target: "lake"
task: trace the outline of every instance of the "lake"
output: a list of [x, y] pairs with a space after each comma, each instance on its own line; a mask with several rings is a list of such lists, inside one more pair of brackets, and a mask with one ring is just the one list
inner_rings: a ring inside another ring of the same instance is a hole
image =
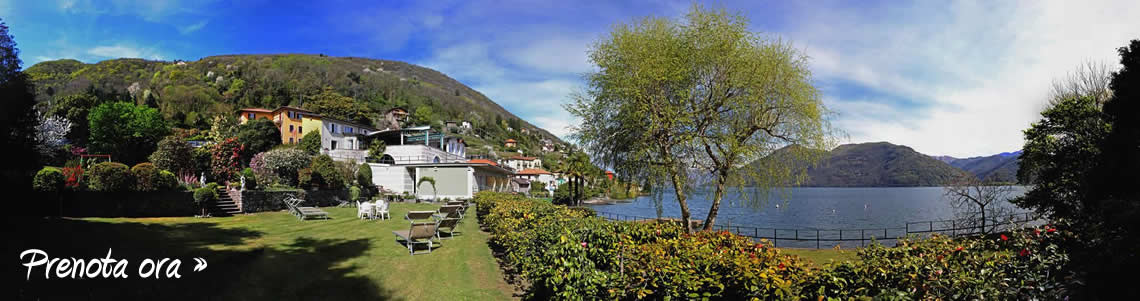
[[[727, 202], [731, 199], [741, 199], [734, 191], [722, 201], [717, 220], [717, 225], [747, 226], [765, 228], [798, 229], [847, 229], [904, 227], [905, 222], [954, 219], [954, 211], [944, 194], [943, 187], [865, 187], [855, 188], [813, 187], [809, 188], [789, 188], [783, 193], [771, 192], [768, 200], [757, 206]], [[610, 205], [592, 205], [591, 207], [601, 213], [612, 213], [652, 218], [657, 217], [657, 207], [651, 196], [641, 196], [629, 202]], [[687, 200], [694, 219], [705, 220], [711, 202], [712, 188], [694, 192]], [[679, 206], [672, 191], [663, 192], [661, 204], [663, 217], [680, 217]], [[1009, 196], [1013, 197], [1024, 194], [1027, 187], [1017, 186]], [[1015, 207], [1007, 202], [1002, 202], [1002, 206]], [[1026, 211], [1021, 209], [1015, 209], [1016, 213]]]

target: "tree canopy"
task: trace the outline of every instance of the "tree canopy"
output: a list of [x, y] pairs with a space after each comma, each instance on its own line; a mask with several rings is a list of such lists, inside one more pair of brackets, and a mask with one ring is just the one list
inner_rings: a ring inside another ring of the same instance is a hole
[[[566, 109], [583, 120], [574, 136], [605, 165], [612, 166], [624, 177], [646, 177], [661, 184], [669, 181], [674, 187], [685, 223], [691, 226], [686, 196], [694, 176], [714, 180], [718, 187], [704, 228], [711, 229], [727, 183], [735, 177], [748, 176], [764, 187], [784, 184], [796, 177], [791, 168], [777, 165], [767, 170], [736, 172], [739, 167], [790, 144], [800, 144], [812, 149], [826, 149], [831, 143], [831, 129], [826, 119], [826, 111], [812, 82], [806, 56], [785, 42], [748, 31], [748, 20], [739, 14], [704, 9], [695, 4], [682, 21], [646, 17], [631, 24], [619, 24], [590, 50], [589, 57], [599, 71], [587, 74], [587, 88]], [[816, 152], [802, 151], [792, 155], [815, 160]]]
[[98, 153], [109, 153], [117, 161], [133, 164], [145, 161], [147, 156], [155, 150], [158, 141], [164, 137], [168, 131], [167, 125], [157, 109], [137, 105], [127, 102], [111, 102], [100, 104], [91, 110], [88, 117], [91, 148]]

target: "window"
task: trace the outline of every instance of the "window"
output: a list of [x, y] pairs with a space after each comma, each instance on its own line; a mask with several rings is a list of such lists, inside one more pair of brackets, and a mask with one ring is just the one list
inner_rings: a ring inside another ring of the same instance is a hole
[[255, 114], [253, 113], [248, 113], [248, 115], [247, 119], [251, 120], [255, 119]]
[[331, 141], [330, 149], [332, 150], [336, 150], [337, 148], [337, 141], [333, 140], [334, 141]]
[[297, 128], [297, 132], [303, 132], [302, 126], [298, 126]]
[[289, 132], [294, 132], [294, 125], [290, 125], [289, 128]]
[[294, 138], [290, 137], [292, 138], [289, 138], [289, 144], [293, 144], [294, 142]]
[[345, 133], [347, 133], [351, 134], [353, 132], [353, 128], [351, 127], [345, 127]]
[[330, 132], [335, 133], [336, 133], [336, 124], [330, 124]]

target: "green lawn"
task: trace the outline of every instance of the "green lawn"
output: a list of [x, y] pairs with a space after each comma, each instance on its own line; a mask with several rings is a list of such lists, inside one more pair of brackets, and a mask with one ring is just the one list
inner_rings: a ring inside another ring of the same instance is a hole
[[832, 261], [858, 261], [857, 250], [853, 249], [842, 250], [828, 249], [805, 249], [783, 248], [779, 250], [783, 253], [799, 256], [817, 267], [821, 267], [825, 264]]
[[[487, 234], [479, 231], [473, 209], [459, 225], [460, 234], [453, 239], [445, 239], [431, 254], [410, 256], [404, 246], [396, 242], [391, 231], [408, 228], [408, 222], [401, 217], [409, 210], [434, 210], [436, 205], [394, 203], [391, 207], [393, 219], [368, 221], [356, 219], [356, 208], [325, 208], [333, 218], [329, 220], [299, 220], [286, 212], [271, 212], [220, 218], [96, 218], [74, 219], [44, 218], [8, 218], [6, 226], [10, 233], [8, 242], [9, 282], [19, 284], [18, 299], [77, 297], [81, 299], [108, 299], [117, 297], [130, 299], [315, 300], [365, 300], [388, 299], [433, 300], [510, 299], [514, 288], [506, 283], [487, 245]], [[56, 279], [44, 280], [43, 266], [33, 269], [30, 280], [25, 280], [27, 269], [14, 261], [24, 249], [44, 249], [51, 257], [102, 258], [113, 247], [113, 258], [130, 260], [126, 279]], [[139, 279], [137, 269], [144, 258], [181, 258], [180, 279]], [[195, 257], [203, 257], [210, 264], [203, 272], [191, 272]]]

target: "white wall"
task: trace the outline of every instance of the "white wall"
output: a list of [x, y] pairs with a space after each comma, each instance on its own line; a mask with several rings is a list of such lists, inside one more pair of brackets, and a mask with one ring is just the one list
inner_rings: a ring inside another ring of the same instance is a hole
[[412, 176], [408, 168], [400, 166], [394, 166], [382, 164], [370, 163], [372, 171], [372, 180], [374, 185], [381, 186], [388, 190], [392, 191], [397, 194], [402, 194], [405, 192], [412, 193], [414, 190]]

